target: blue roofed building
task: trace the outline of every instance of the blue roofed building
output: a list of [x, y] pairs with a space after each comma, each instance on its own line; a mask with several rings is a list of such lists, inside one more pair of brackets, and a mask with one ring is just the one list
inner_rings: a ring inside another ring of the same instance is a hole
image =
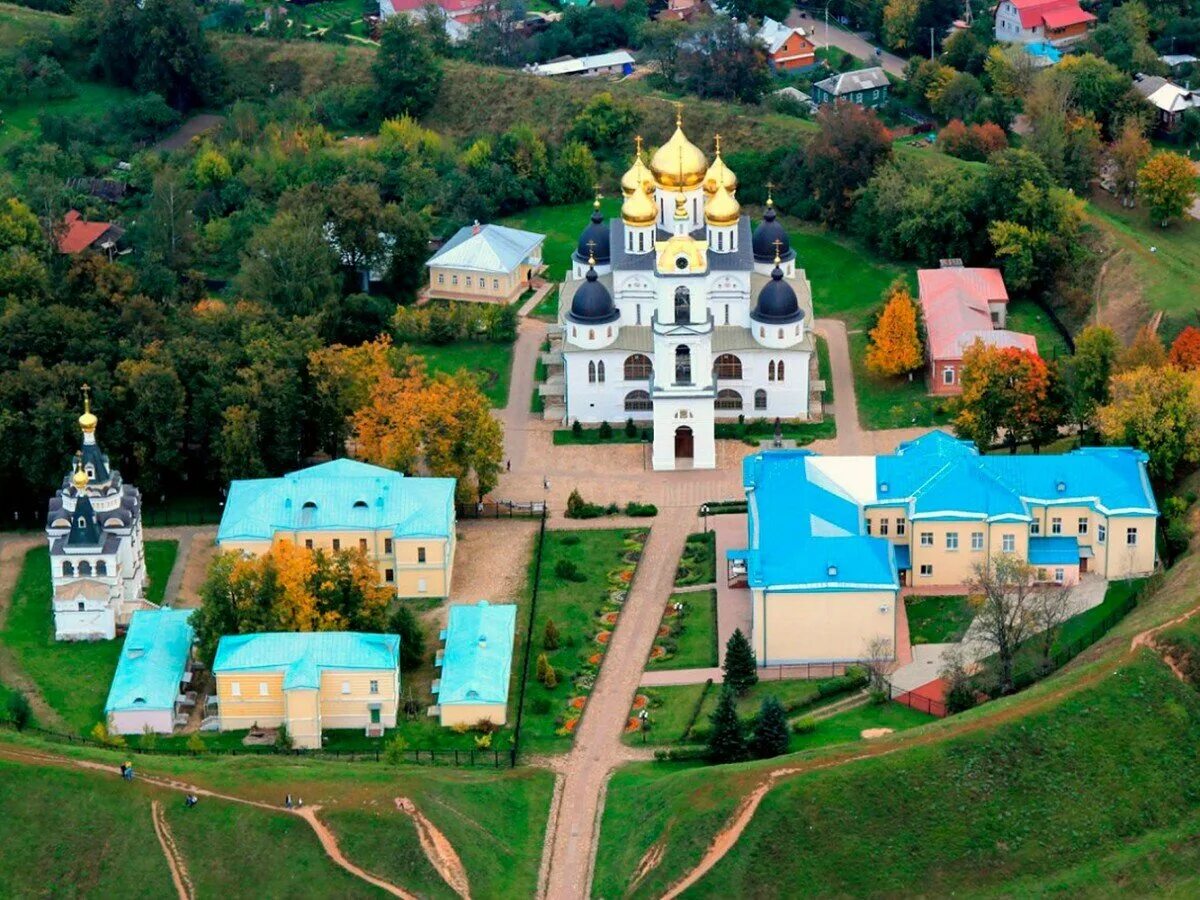
[[194, 639], [194, 630], [189, 623], [193, 610], [164, 609], [138, 610], [133, 613], [110, 688], [105, 708], [108, 731], [115, 734], [141, 734], [148, 730], [160, 734], [169, 734], [187, 718], [187, 708], [194, 706], [194, 697], [188, 697], [184, 692]]
[[426, 263], [429, 273], [428, 297], [436, 298], [503, 303], [512, 303], [530, 286], [533, 278], [543, 270], [542, 251], [545, 235], [493, 224], [482, 225], [477, 222], [458, 230]]
[[321, 748], [323, 729], [364, 729], [368, 736], [381, 736], [386, 728], [395, 727], [399, 690], [400, 639], [398, 635], [351, 632], [274, 632], [221, 637], [213, 664], [217, 701], [217, 729], [223, 731], [286, 725], [295, 747], [309, 749]]
[[961, 592], [976, 570], [1001, 553], [1016, 556], [1035, 566], [1040, 581], [1071, 585], [1088, 574], [1110, 579], [1150, 574], [1155, 564], [1155, 528], [1158, 511], [1146, 469], [1147, 455], [1131, 448], [1081, 448], [1062, 455], [981, 455], [972, 444], [936, 430], [899, 446], [894, 454], [877, 456], [822, 456], [806, 451], [763, 451], [744, 460], [744, 483], [748, 504], [747, 549], [731, 551], [731, 573], [744, 574], [753, 595], [753, 643], [761, 663], [818, 662], [859, 658], [870, 640], [893, 633], [896, 596], [904, 586]]
[[497, 725], [505, 725], [515, 636], [516, 605], [494, 605], [482, 600], [475, 605], [457, 604], [450, 606], [447, 628], [441, 633], [445, 643], [437, 658], [442, 676], [434, 682], [432, 689], [438, 700], [434, 708], [442, 726], [470, 725], [485, 719]]
[[289, 541], [316, 551], [362, 550], [378, 569], [381, 582], [393, 587], [398, 596], [448, 596], [455, 550], [455, 479], [415, 477], [348, 459], [339, 459], [272, 478], [232, 481], [216, 540], [221, 550], [238, 550], [255, 555], [267, 552], [276, 541]]

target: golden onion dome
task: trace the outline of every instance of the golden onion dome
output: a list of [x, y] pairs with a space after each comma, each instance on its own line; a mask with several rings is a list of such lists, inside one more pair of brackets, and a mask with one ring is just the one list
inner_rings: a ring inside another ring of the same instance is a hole
[[636, 227], [652, 226], [658, 218], [658, 207], [645, 190], [635, 190], [624, 201], [621, 208], [622, 220], [628, 225]]
[[621, 190], [625, 197], [629, 197], [636, 191], [648, 192], [654, 190], [654, 177], [643, 161], [642, 146], [642, 139], [640, 135], [636, 137], [637, 150], [634, 162], [621, 178]]
[[84, 412], [78, 419], [78, 423], [84, 433], [94, 433], [98, 420], [96, 416], [90, 411], [90, 387], [85, 383], [82, 387], [82, 391], [84, 395]]
[[708, 201], [705, 206], [705, 216], [708, 224], [716, 226], [727, 226], [736, 224], [741, 216], [740, 205], [725, 186], [724, 184], [720, 184], [715, 193]]
[[666, 188], [676, 188], [691, 189], [701, 184], [708, 169], [708, 162], [704, 153], [687, 138], [682, 129], [681, 114], [677, 110], [676, 129], [670, 139], [657, 150], [651, 158], [650, 169], [659, 186]]
[[89, 477], [86, 472], [81, 468], [77, 468], [71, 477], [71, 482], [77, 492], [81, 492], [85, 490], [89, 482]]
[[728, 192], [732, 194], [736, 192], [738, 185], [737, 177], [726, 165], [721, 155], [720, 148], [720, 136], [717, 134], [715, 155], [712, 165], [708, 168], [703, 182], [706, 193], [711, 197], [717, 190], [718, 186], [723, 185]]

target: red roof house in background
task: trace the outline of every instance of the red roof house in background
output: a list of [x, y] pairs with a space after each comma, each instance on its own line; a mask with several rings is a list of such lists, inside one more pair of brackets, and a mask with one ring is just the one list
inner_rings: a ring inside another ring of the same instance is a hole
[[1078, 0], [1001, 0], [996, 9], [995, 38], [999, 41], [1022, 43], [1048, 42], [1057, 46], [1070, 43], [1085, 36], [1096, 20], [1096, 16], [1082, 9]]
[[116, 251], [117, 243], [125, 232], [120, 226], [106, 222], [89, 222], [76, 210], [70, 210], [64, 218], [62, 231], [58, 239], [58, 250], [64, 254], [75, 255], [90, 249], [101, 250], [112, 256]]
[[1031, 335], [1005, 330], [1008, 297], [1001, 273], [998, 269], [962, 267], [958, 261], [944, 261], [942, 268], [918, 270], [919, 297], [926, 327], [930, 390], [935, 395], [961, 394], [961, 371], [963, 353], [977, 341], [1000, 348], [1012, 347], [1037, 353], [1036, 339]]

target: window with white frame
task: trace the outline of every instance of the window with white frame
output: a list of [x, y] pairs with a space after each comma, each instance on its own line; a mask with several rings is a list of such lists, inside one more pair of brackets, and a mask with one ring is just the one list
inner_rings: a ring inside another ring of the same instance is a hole
[[1051, 521], [1051, 533], [1054, 535], [1062, 535], [1062, 521], [1061, 517], [1053, 517]]
[[1078, 534], [1083, 535], [1088, 534], [1089, 528], [1089, 520], [1087, 516], [1083, 516], [1078, 518]]
[[959, 545], [958, 536], [958, 532], [946, 532], [946, 549], [953, 551], [958, 549]]
[[1103, 524], [1098, 524], [1097, 531], [1097, 539], [1098, 543], [1103, 544], [1106, 542], [1107, 527]]
[[1138, 542], [1138, 531], [1136, 527], [1128, 527], [1126, 530], [1126, 542], [1127, 546], [1136, 546]]
[[427, 584], [427, 580], [423, 578], [417, 580], [417, 589], [418, 593], [426, 593], [428, 590]]
[[369, 694], [379, 694], [379, 684], [378, 680], [369, 680]]
[[343, 681], [341, 685], [341, 692], [343, 695], [347, 695], [351, 693], [351, 687], [349, 681]]
[[1054, 578], [1055, 582], [1060, 584], [1064, 582], [1065, 578], [1065, 572], [1064, 568], [1059, 567], [1054, 569]]
[[1036, 536], [1040, 535], [1041, 529], [1041, 525], [1039, 519], [1033, 519], [1030, 524], [1030, 536]]
[[920, 546], [925, 547], [933, 547], [933, 533], [929, 532], [922, 532], [920, 535]]
[[897, 536], [904, 536], [906, 533], [906, 520], [902, 517], [896, 518], [896, 532]]
[[1002, 535], [1002, 552], [1009, 553], [1015, 552], [1015, 535], [1010, 533]]
[[971, 551], [980, 551], [984, 549], [984, 532], [971, 532]]
[[955, 370], [951, 367], [946, 367], [943, 371], [943, 376], [944, 384], [951, 385], [955, 383]]
[[259, 682], [259, 695], [264, 697], [269, 696], [269, 690], [268, 683], [264, 682]]
[[889, 527], [888, 518], [881, 518], [879, 525], [879, 534], [882, 536], [888, 536]]
[[235, 681], [230, 683], [230, 692], [232, 696], [237, 697], [241, 697], [241, 687], [240, 682]]
[[919, 568], [919, 574], [923, 577], [931, 577], [933, 573], [933, 568], [932, 564], [921, 564]]

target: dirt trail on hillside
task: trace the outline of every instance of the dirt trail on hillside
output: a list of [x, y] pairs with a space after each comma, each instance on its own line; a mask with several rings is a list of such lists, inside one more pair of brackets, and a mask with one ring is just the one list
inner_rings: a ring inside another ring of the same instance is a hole
[[460, 858], [451, 843], [445, 837], [416, 806], [412, 800], [398, 796], [395, 800], [396, 807], [411, 819], [416, 827], [422, 850], [441, 878], [464, 900], [469, 900], [470, 892], [468, 877]]
[[185, 862], [163, 813], [161, 804], [157, 799], [151, 803], [152, 820], [155, 832], [171, 872], [172, 879], [176, 887], [180, 900], [195, 900], [195, 889], [188, 872]]
[[[314, 831], [324, 851], [331, 861], [354, 876], [404, 900], [419, 900], [416, 896], [385, 880], [371, 874], [350, 862], [342, 853], [332, 832], [316, 815], [321, 807], [317, 806], [288, 810], [263, 802], [221, 793], [174, 779], [138, 774], [137, 779], [148, 784], [163, 788], [260, 808], [276, 813], [289, 813], [304, 819]], [[116, 766], [40, 752], [0, 746], [0, 757], [17, 762], [80, 768], [120, 777], [120, 771]]]
[[[1065, 686], [1048, 692], [1024, 704], [1016, 703], [995, 715], [974, 720], [959, 728], [922, 735], [898, 744], [879, 744], [877, 749], [835, 759], [773, 770], [746, 795], [722, 828], [716, 835], [698, 864], [672, 885], [662, 896], [662, 900], [672, 900], [694, 885], [710, 871], [729, 853], [752, 820], [763, 798], [774, 785], [784, 778], [842, 766], [869, 758], [877, 758], [918, 746], [935, 743], [985, 729], [989, 729], [1056, 704], [1071, 695], [1098, 683], [1113, 672], [1113, 666], [1104, 665]], [[1132, 658], [1140, 648], [1151, 649], [1183, 682], [1188, 682], [1172, 659], [1165, 656], [1153, 639], [1158, 632], [1186, 621], [1200, 613], [1199, 605], [1172, 620], [1141, 632], [1132, 639], [1128, 649], [1113, 662], [1120, 664]], [[660, 851], [653, 860], [644, 860], [638, 874], [642, 879], [659, 863], [664, 854]]]

